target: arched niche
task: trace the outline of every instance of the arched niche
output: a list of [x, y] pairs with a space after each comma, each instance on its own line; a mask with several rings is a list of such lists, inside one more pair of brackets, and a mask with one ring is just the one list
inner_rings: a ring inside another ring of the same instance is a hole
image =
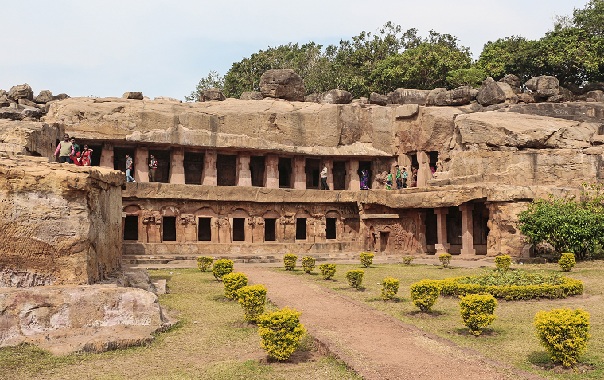
[[210, 207], [204, 207], [195, 211], [194, 214], [197, 217], [205, 217], [209, 218], [216, 217], [219, 215]]
[[278, 219], [282, 216], [279, 213], [273, 210], [268, 210], [270, 211], [265, 212], [262, 217], [265, 219]]
[[247, 218], [249, 217], [249, 213], [245, 210], [241, 208], [236, 208], [238, 209], [233, 210], [229, 215], [230, 218]]
[[162, 216], [167, 217], [176, 217], [180, 215], [180, 211], [177, 207], [173, 206], [165, 206], [161, 208], [161, 212]]
[[137, 205], [128, 205], [123, 207], [123, 213], [127, 214], [128, 215], [137, 215], [140, 213], [141, 209], [141, 207]]

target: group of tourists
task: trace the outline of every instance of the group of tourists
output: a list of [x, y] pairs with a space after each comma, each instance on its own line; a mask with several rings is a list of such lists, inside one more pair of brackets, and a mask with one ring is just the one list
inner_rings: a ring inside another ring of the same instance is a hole
[[[396, 183], [396, 189], [402, 189], [408, 187], [408, 180], [409, 174], [404, 166], [401, 172], [399, 165], [395, 165], [395, 172], [394, 174], [390, 171], [387, 173], [385, 187], [387, 190], [391, 190], [393, 187], [393, 176]], [[417, 173], [415, 168], [413, 167], [412, 178], [416, 178], [416, 173]]]
[[91, 166], [91, 157], [93, 150], [89, 149], [87, 145], [84, 145], [83, 149], [76, 142], [75, 138], [65, 134], [64, 136], [64, 140], [58, 143], [55, 151], [55, 155], [60, 163], [71, 163], [80, 166]]
[[[148, 167], [149, 167], [149, 182], [156, 182], [156, 174], [158, 166], [158, 162], [154, 155], [150, 155]], [[132, 175], [133, 165], [133, 161], [132, 157], [128, 154], [126, 154], [126, 182], [137, 182]]]

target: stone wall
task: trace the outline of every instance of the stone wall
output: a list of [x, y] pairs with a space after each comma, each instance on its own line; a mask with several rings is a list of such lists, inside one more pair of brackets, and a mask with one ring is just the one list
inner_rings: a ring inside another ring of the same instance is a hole
[[124, 179], [119, 172], [98, 168], [82, 168], [66, 164], [47, 163], [48, 158], [21, 157], [17, 158], [0, 158], [0, 192], [0, 282], [0, 286], [19, 287], [68, 284], [90, 284], [102, 280], [120, 268], [121, 250], [121, 185]]

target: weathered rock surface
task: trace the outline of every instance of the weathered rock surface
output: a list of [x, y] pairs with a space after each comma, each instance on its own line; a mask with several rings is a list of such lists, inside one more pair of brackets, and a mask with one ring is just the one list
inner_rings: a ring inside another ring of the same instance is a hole
[[558, 79], [552, 76], [540, 76], [538, 77], [534, 77], [528, 80], [525, 85], [528, 89], [534, 92], [536, 97], [543, 98], [548, 98], [559, 95], [559, 83]]
[[241, 100], [261, 100], [264, 98], [261, 92], [257, 91], [251, 91], [247, 92], [243, 92], [240, 97]]
[[0, 152], [4, 152], [10, 155], [25, 154], [38, 154], [46, 157], [50, 157], [54, 155], [55, 141], [61, 138], [62, 132], [58, 126], [39, 122], [27, 121], [18, 122], [7, 120], [0, 120]]
[[24, 85], [18, 85], [11, 87], [10, 91], [8, 93], [8, 97], [13, 100], [18, 101], [20, 99], [24, 99], [33, 100], [33, 91], [31, 87], [27, 84], [22, 84]]
[[202, 92], [202, 97], [204, 101], [222, 101], [226, 99], [226, 98], [220, 89], [214, 88], [209, 88], [211, 89], [207, 89]]
[[468, 86], [463, 86], [452, 90], [447, 91], [445, 88], [438, 88], [430, 91], [426, 100], [426, 105], [443, 106], [459, 106], [469, 104], [475, 99], [479, 91]]
[[519, 94], [521, 91], [521, 85], [522, 85], [521, 81], [519, 77], [513, 74], [506, 74], [504, 77], [499, 80], [499, 82], [506, 83], [511, 87], [515, 94]]
[[604, 102], [604, 91], [600, 90], [594, 90], [586, 93], [585, 96], [588, 99], [593, 99], [593, 101], [598, 102]]
[[54, 100], [53, 97], [52, 92], [49, 90], [42, 90], [34, 99], [35, 102], [38, 103], [46, 103], [51, 101]]
[[278, 98], [293, 101], [304, 101], [305, 89], [303, 81], [301, 77], [291, 69], [272, 69], [267, 71], [261, 76], [259, 85], [261, 93], [265, 97]]
[[114, 285], [95, 285], [91, 286], [81, 286], [41, 287], [33, 289], [2, 289], [0, 296], [0, 347], [12, 346], [24, 343], [34, 344], [57, 355], [62, 355], [77, 352], [98, 352], [147, 343], [153, 340], [152, 334], [166, 328], [175, 323], [162, 312], [155, 294], [141, 289], [118, 287]]
[[122, 96], [122, 98], [127, 99], [139, 100], [143, 100], [143, 96], [142, 92], [125, 92]]
[[370, 95], [369, 99], [369, 103], [383, 106], [387, 105], [389, 100], [388, 96], [372, 92]]
[[412, 104], [425, 105], [430, 90], [408, 89], [400, 88], [388, 94], [389, 103], [394, 104]]
[[484, 106], [492, 105], [504, 102], [506, 98], [506, 94], [502, 88], [490, 77], [485, 80], [480, 88], [476, 97], [477, 102]]
[[322, 94], [321, 99], [321, 103], [334, 104], [349, 104], [352, 100], [352, 94], [348, 91], [336, 89], [332, 89]]

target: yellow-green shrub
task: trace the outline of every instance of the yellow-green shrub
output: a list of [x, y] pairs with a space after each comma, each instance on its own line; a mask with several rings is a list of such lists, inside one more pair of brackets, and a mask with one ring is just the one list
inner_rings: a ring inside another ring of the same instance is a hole
[[536, 314], [534, 322], [540, 342], [545, 348], [553, 362], [560, 363], [565, 367], [572, 367], [577, 363], [581, 354], [586, 350], [589, 334], [589, 313], [580, 309], [575, 310], [567, 309], [556, 309], [549, 311], [541, 311]]
[[411, 297], [414, 304], [416, 306], [423, 312], [429, 312], [439, 296], [440, 290], [439, 282], [437, 281], [424, 279], [411, 285], [410, 288]]
[[411, 265], [411, 264], [415, 257], [410, 255], [406, 255], [402, 257], [402, 261], [404, 265]]
[[304, 327], [299, 321], [299, 317], [301, 313], [286, 307], [286, 308], [270, 313], [262, 314], [257, 318], [258, 328], [258, 332], [262, 340], [261, 345], [267, 352], [269, 357], [279, 360], [287, 360], [297, 348], [302, 337], [306, 331]]
[[495, 318], [494, 314], [494, 310], [497, 305], [496, 299], [490, 294], [471, 294], [461, 297], [460, 305], [460, 311], [463, 322], [473, 335], [477, 336], [481, 334], [483, 329], [492, 323]]
[[233, 271], [234, 263], [232, 260], [226, 259], [219, 259], [214, 262], [212, 271], [214, 276], [217, 280], [221, 280], [223, 276]]
[[266, 296], [267, 290], [265, 286], [260, 284], [250, 285], [240, 288], [237, 292], [238, 303], [244, 308], [244, 316], [247, 321], [254, 322], [256, 321], [257, 317], [263, 313], [266, 300]]
[[574, 267], [576, 263], [575, 256], [573, 253], [562, 253], [561, 257], [558, 262], [559, 265], [562, 271], [566, 272], [570, 272], [573, 267]]
[[293, 271], [295, 268], [298, 256], [294, 255], [295, 254], [287, 253], [289, 254], [285, 254], [283, 259], [284, 265], [286, 271]]
[[445, 268], [449, 267], [452, 256], [451, 254], [447, 253], [443, 253], [438, 256], [439, 260], [444, 268]]
[[199, 270], [203, 272], [207, 271], [212, 265], [214, 258], [205, 256], [200, 256], [198, 257], [197, 258], [197, 265]]
[[391, 277], [387, 277], [383, 279], [382, 283], [381, 296], [383, 300], [390, 300], [395, 297], [399, 289], [400, 282], [398, 279]]
[[330, 279], [335, 275], [336, 271], [336, 265], [334, 264], [323, 264], [319, 265], [319, 267], [320, 272], [321, 270], [322, 277], [326, 280]]
[[236, 272], [234, 273], [230, 273], [223, 276], [222, 279], [224, 285], [225, 297], [228, 299], [235, 300], [237, 297], [237, 290], [248, 285], [248, 278], [244, 273]]
[[372, 265], [372, 261], [375, 255], [373, 253], [367, 252], [361, 252], [360, 255], [360, 260], [363, 267], [367, 268], [371, 266]]
[[302, 266], [305, 273], [311, 273], [315, 266], [315, 258], [308, 256], [306, 256], [302, 258]]
[[354, 269], [346, 272], [346, 278], [350, 286], [359, 289], [361, 286], [364, 274], [364, 270], [358, 269]]
[[495, 262], [497, 270], [506, 271], [510, 268], [512, 260], [511, 261], [511, 256], [507, 255], [500, 255], [495, 257]]

